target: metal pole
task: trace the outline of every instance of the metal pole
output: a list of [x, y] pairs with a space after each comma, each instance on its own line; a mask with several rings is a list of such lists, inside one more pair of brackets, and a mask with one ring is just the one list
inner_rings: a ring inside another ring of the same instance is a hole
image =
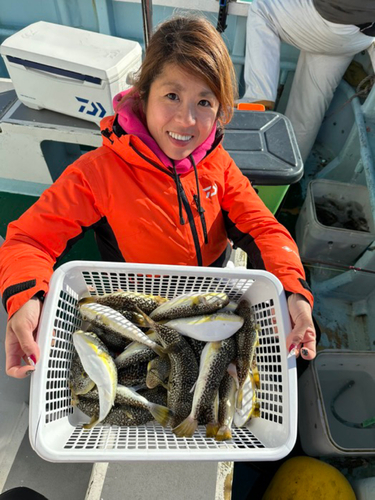
[[151, 36], [153, 27], [152, 24], [152, 0], [141, 0], [142, 7], [143, 29], [145, 48], [146, 50]]

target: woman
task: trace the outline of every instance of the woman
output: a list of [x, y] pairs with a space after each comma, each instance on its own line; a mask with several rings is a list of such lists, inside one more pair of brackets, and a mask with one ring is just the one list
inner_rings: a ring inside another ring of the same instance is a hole
[[[39, 350], [34, 338], [42, 305], [40, 300], [48, 290], [48, 283], [56, 262], [71, 241], [79, 237], [87, 228], [94, 227], [103, 260], [183, 265], [224, 266], [231, 251], [230, 241], [247, 252], [250, 264], [255, 268], [267, 269], [280, 279], [288, 295], [288, 304], [294, 328], [288, 338], [288, 348], [302, 347], [302, 356], [311, 360], [315, 355], [315, 334], [311, 313], [313, 298], [307, 285], [296, 245], [287, 230], [279, 224], [263, 203], [222, 146], [222, 126], [230, 121], [233, 111], [236, 84], [234, 70], [224, 41], [208, 20], [195, 17], [176, 17], [162, 24], [151, 38], [135, 87], [115, 98], [115, 115], [101, 120], [103, 146], [83, 156], [64, 171], [61, 176], [20, 219], [9, 225], [6, 240], [0, 251], [0, 291], [9, 315], [6, 337], [6, 370], [8, 375], [21, 378], [32, 372], [39, 357]], [[22, 367], [22, 359], [29, 363]]]

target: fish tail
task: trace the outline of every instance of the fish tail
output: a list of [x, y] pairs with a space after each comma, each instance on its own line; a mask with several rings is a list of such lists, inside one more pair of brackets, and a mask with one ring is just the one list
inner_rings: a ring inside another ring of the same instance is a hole
[[78, 305], [80, 306], [84, 304], [96, 302], [97, 301], [95, 297], [89, 296], [87, 297], [82, 298], [78, 301]]
[[158, 423], [159, 423], [164, 427], [167, 425], [174, 414], [173, 413], [170, 409], [164, 406], [155, 403], [151, 403], [149, 407], [149, 410], [152, 415]]
[[211, 422], [206, 425], [206, 437], [209, 438], [214, 437], [216, 436], [219, 429], [219, 424], [216, 422]]
[[247, 418], [242, 427], [246, 425], [251, 419], [252, 418], [259, 418], [260, 416], [260, 406], [258, 402], [254, 403], [253, 403], [251, 408], [247, 416]]
[[86, 429], [90, 429], [96, 425], [98, 422], [99, 424], [99, 419], [98, 415], [93, 415], [91, 418], [90, 422], [86, 424], [83, 424], [83, 428]]
[[198, 422], [193, 416], [189, 415], [186, 419], [181, 422], [178, 426], [172, 429], [173, 433], [178, 437], [192, 437], [192, 436], [196, 430], [198, 425]]
[[220, 427], [215, 437], [216, 440], [219, 441], [223, 441], [232, 439], [232, 433], [230, 427], [223, 425], [225, 426]]
[[79, 399], [76, 392], [75, 391], [72, 384], [69, 381], [68, 385], [71, 392], [71, 404], [72, 406], [76, 406], [78, 404], [79, 400]]

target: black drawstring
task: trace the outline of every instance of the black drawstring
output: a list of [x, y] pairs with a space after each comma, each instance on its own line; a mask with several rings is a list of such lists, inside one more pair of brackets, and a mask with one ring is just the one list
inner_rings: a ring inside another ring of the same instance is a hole
[[172, 162], [174, 176], [177, 189], [177, 193], [179, 208], [179, 212], [180, 224], [183, 225], [185, 224], [185, 221], [183, 217], [182, 208], [182, 201], [180, 181], [176, 170], [175, 165], [173, 160], [171, 160]]
[[201, 204], [200, 197], [199, 185], [198, 176], [196, 165], [194, 159], [192, 155], [189, 156], [189, 157], [192, 163], [194, 170], [196, 182], [197, 191], [197, 195], [194, 195], [194, 199], [199, 213], [202, 227], [203, 231], [205, 244], [208, 244], [208, 238], [206, 224], [204, 213], [205, 211]]

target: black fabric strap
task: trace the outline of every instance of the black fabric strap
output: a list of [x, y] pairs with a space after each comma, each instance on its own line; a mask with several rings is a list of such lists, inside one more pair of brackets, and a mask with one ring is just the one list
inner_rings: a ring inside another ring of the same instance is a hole
[[360, 30], [363, 34], [371, 37], [375, 37], [375, 22], [371, 22], [362, 24], [355, 25], [360, 28]]
[[14, 295], [18, 293], [22, 292], [34, 287], [36, 285], [36, 281], [34, 278], [33, 280], [29, 280], [18, 284], [12, 285], [4, 290], [4, 292], [2, 298], [2, 302], [5, 309], [7, 312], [6, 304], [8, 299]]

